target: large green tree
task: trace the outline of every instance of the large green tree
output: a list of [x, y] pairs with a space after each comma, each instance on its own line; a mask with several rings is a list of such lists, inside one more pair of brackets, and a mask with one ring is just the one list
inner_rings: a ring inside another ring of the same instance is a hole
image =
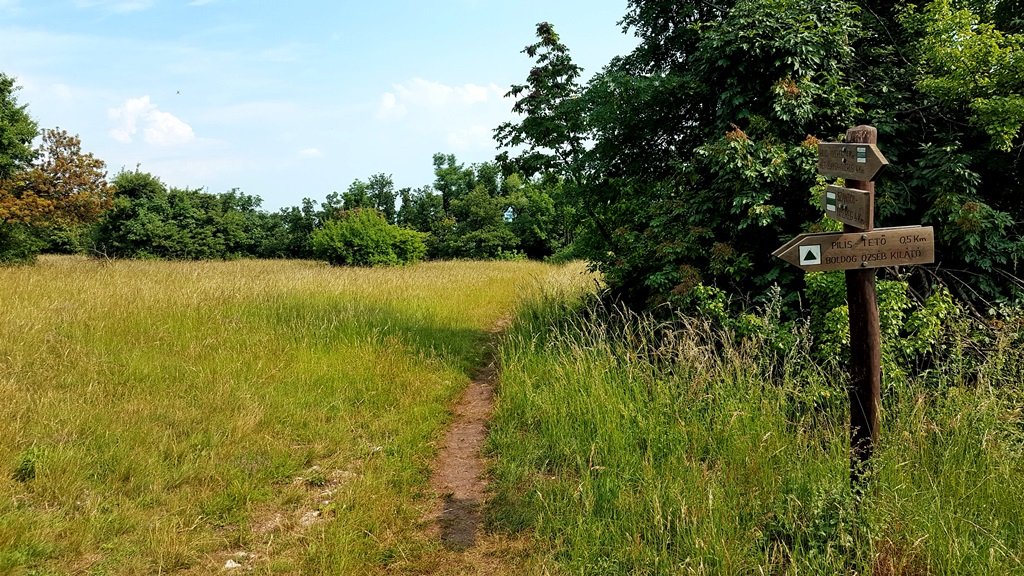
[[501, 161], [555, 173], [570, 183], [582, 220], [580, 245], [620, 296], [639, 307], [671, 299], [687, 300], [699, 284], [711, 284], [736, 295], [756, 297], [773, 282], [799, 288], [802, 274], [770, 256], [772, 249], [799, 232], [836, 225], [824, 220], [818, 205], [823, 180], [815, 174], [816, 142], [839, 138], [848, 126], [869, 122], [879, 127], [881, 147], [896, 168], [879, 182], [878, 225], [934, 224], [939, 228], [938, 267], [951, 283], [971, 284], [985, 299], [1005, 296], [1021, 260], [1021, 178], [1020, 39], [992, 23], [1002, 3], [934, 1], [918, 8], [890, 3], [811, 0], [725, 0], [719, 1], [631, 0], [622, 24], [639, 38], [633, 52], [614, 59], [582, 89], [576, 84], [577, 70], [550, 25], [538, 25], [538, 41], [524, 51], [536, 61], [526, 81], [510, 92], [523, 119], [500, 126], [496, 135], [507, 150]]
[[1024, 37], [1001, 31], [993, 20], [1007, 2], [937, 0], [917, 6], [898, 7], [884, 2], [865, 2], [854, 43], [859, 62], [849, 73], [863, 103], [863, 118], [878, 127], [880, 143], [892, 165], [880, 180], [876, 214], [882, 225], [920, 223], [935, 225], [937, 232], [938, 266], [930, 269], [963, 298], [985, 306], [1020, 295], [1024, 251], [1024, 166], [1021, 162], [1024, 145]]
[[431, 232], [435, 235], [430, 244], [431, 256], [443, 258], [492, 258], [515, 252], [518, 248], [518, 240], [509, 228], [505, 215], [510, 205], [502, 187], [503, 176], [499, 167], [492, 162], [468, 166], [459, 163], [454, 155], [435, 154], [433, 161], [435, 177], [434, 188], [440, 196], [444, 217]]
[[27, 111], [27, 104], [19, 104], [15, 94], [18, 89], [13, 78], [0, 71], [0, 181], [8, 179], [16, 172], [28, 166], [36, 155], [31, 143], [38, 133], [38, 127]]
[[562, 43], [552, 24], [543, 21], [536, 26], [537, 42], [527, 46], [522, 52], [536, 62], [525, 83], [513, 85], [505, 97], [516, 98], [512, 111], [522, 117], [519, 121], [502, 123], [495, 131], [495, 138], [499, 146], [519, 150], [513, 159], [506, 150], [498, 156], [500, 162], [527, 176], [543, 172], [560, 174], [575, 182], [582, 177], [582, 166], [579, 162], [586, 136], [586, 116], [581, 108], [582, 87], [578, 81], [583, 70], [573, 62], [567, 46]]

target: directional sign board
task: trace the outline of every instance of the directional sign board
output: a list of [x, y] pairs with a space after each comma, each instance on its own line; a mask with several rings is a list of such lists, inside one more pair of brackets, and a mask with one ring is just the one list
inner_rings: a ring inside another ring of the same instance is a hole
[[934, 234], [933, 227], [907, 226], [905, 227], [881, 228], [868, 231], [848, 233], [815, 233], [799, 235], [775, 251], [773, 255], [810, 272], [934, 263]]
[[826, 176], [863, 181], [870, 181], [888, 162], [874, 144], [820, 143], [818, 145], [819, 158], [817, 167], [818, 173]]
[[873, 194], [867, 191], [830, 185], [826, 189], [824, 197], [823, 206], [828, 216], [839, 221], [862, 229], [869, 230], [873, 228]]

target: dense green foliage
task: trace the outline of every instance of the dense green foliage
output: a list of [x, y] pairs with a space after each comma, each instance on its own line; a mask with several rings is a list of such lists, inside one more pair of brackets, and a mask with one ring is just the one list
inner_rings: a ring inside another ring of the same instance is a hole
[[370, 208], [355, 208], [340, 213], [337, 217], [327, 221], [323, 226], [312, 233], [311, 244], [313, 252], [317, 257], [335, 265], [349, 265], [364, 266], [409, 264], [420, 260], [427, 251], [423, 238], [426, 234], [389, 224], [384, 214]]
[[399, 223], [430, 234], [428, 238], [429, 255], [434, 258], [503, 258], [519, 254], [538, 259], [550, 256], [569, 245], [573, 238], [574, 222], [567, 216], [569, 208], [559, 179], [552, 177], [525, 180], [517, 173], [503, 174], [496, 163], [484, 163], [467, 167], [458, 163], [453, 155], [435, 154], [434, 159], [435, 182], [432, 187], [401, 191], [402, 204], [397, 216]]
[[772, 249], [801, 231], [831, 227], [818, 208], [823, 180], [815, 175], [816, 143], [840, 138], [847, 127], [864, 122], [879, 127], [879, 145], [894, 167], [879, 180], [876, 223], [881, 226], [922, 223], [937, 226], [937, 273], [959, 296], [980, 304], [1019, 297], [1024, 213], [1021, 157], [1024, 114], [1024, 50], [1004, 3], [934, 1], [921, 6], [811, 0], [729, 0], [715, 3], [656, 0], [632, 0], [622, 24], [640, 39], [635, 51], [613, 60], [585, 86], [578, 83], [579, 72], [550, 24], [537, 25], [538, 42], [524, 50], [536, 63], [525, 84], [512, 88], [516, 111], [526, 116], [495, 131], [500, 143], [518, 152], [504, 163], [525, 174], [552, 173], [571, 181], [580, 210], [583, 253], [604, 272], [614, 291], [640, 307], [668, 300], [693, 301], [695, 286], [713, 285], [749, 303], [775, 283], [799, 289], [802, 273], [769, 256]]
[[112, 257], [189, 259], [221, 259], [245, 256], [270, 256], [281, 250], [281, 230], [268, 215], [258, 210], [260, 199], [234, 191], [220, 194], [212, 194], [197, 190], [168, 188], [154, 176], [139, 172], [122, 172], [116, 176], [113, 182], [118, 194], [112, 209], [106, 213], [96, 230], [94, 250], [100, 255]]
[[0, 223], [0, 263], [6, 264], [25, 263], [31, 262], [42, 248], [43, 244], [30, 227], [22, 223], [5, 223]]
[[34, 158], [34, 152], [31, 144], [38, 131], [37, 123], [29, 116], [26, 110], [27, 105], [18, 103], [15, 93], [18, 89], [12, 78], [0, 71], [0, 183], [8, 179], [21, 169], [28, 165]]
[[350, 210], [364, 208], [371, 208], [379, 211], [387, 222], [394, 223], [396, 218], [396, 202], [397, 194], [391, 177], [382, 173], [371, 176], [366, 183], [358, 179], [353, 182], [342, 196], [344, 210]]
[[[414, 261], [423, 257], [484, 259], [523, 256], [541, 259], [571, 244], [574, 227], [560, 180], [551, 176], [525, 181], [517, 174], [503, 175], [494, 163], [464, 166], [454, 156], [437, 154], [434, 159], [436, 180], [433, 186], [396, 190], [390, 175], [374, 174], [366, 182], [356, 179], [344, 193], [330, 193], [322, 203], [306, 198], [298, 205], [271, 214], [259, 210], [260, 199], [235, 191], [219, 194], [166, 187], [156, 176], [138, 171], [119, 173], [113, 181], [118, 197], [97, 228], [89, 250], [110, 257], [192, 259], [254, 257], [322, 258], [337, 264], [372, 265]], [[59, 235], [51, 245], [57, 248], [83, 244]], [[362, 256], [338, 247], [339, 242], [349, 246], [364, 245], [369, 252]], [[392, 259], [387, 249], [377, 257], [374, 245], [391, 246], [396, 241], [398, 246]], [[420, 253], [419, 243], [426, 245], [426, 254]], [[333, 221], [330, 232], [324, 230]]]
[[[967, 320], [948, 324], [939, 366], [920, 375], [887, 374], [884, 420], [870, 491], [861, 505], [849, 489], [846, 378], [835, 364], [819, 361], [805, 329], [791, 330], [778, 324], [778, 300], [750, 322], [762, 326], [743, 339], [717, 331], [702, 319], [677, 317], [670, 327], [651, 318], [601, 309], [577, 310], [553, 300], [523, 313], [501, 345], [502, 389], [490, 436], [498, 485], [488, 514], [494, 530], [534, 530], [566, 574], [1016, 574], [1024, 567], [1024, 440], [1020, 407], [1024, 397], [1024, 324], [1020, 317], [993, 329]], [[977, 332], [985, 333], [986, 353], [977, 354]], [[775, 345], [780, 335], [790, 338], [785, 349]]]

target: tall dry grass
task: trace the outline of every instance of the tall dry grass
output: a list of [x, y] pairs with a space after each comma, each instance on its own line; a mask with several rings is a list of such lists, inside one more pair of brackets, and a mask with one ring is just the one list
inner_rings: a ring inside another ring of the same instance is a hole
[[806, 334], [797, 334], [792, 349], [771, 350], [768, 331], [739, 341], [693, 318], [680, 318], [671, 326], [619, 311], [573, 306], [554, 298], [526, 308], [502, 344], [502, 389], [491, 434], [497, 484], [489, 515], [493, 530], [534, 532], [566, 574], [846, 574], [875, 575], [1024, 574], [1024, 350], [1024, 321], [1004, 326], [981, 366], [940, 365], [928, 379], [887, 380], [882, 437], [869, 493], [859, 502], [848, 485], [846, 376], [833, 367], [815, 365]]
[[581, 282], [580, 267], [560, 268], [534, 263], [447, 262], [388, 269], [340, 269], [309, 262], [269, 261], [205, 262], [107, 262], [73, 258], [44, 258], [34, 267], [0, 268], [0, 552], [0, 574], [119, 574], [214, 573], [230, 560], [255, 573], [308, 574], [362, 574], [429, 551], [431, 544], [418, 537], [419, 520], [430, 503], [423, 493], [429, 464], [452, 402], [481, 358], [487, 331], [548, 279]]

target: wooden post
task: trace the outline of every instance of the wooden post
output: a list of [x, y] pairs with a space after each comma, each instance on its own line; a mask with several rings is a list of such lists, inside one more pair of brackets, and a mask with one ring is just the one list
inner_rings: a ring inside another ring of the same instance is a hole
[[[849, 269], [845, 273], [848, 304], [851, 348], [849, 397], [850, 403], [850, 471], [851, 485], [855, 491], [863, 490], [866, 484], [869, 462], [878, 439], [880, 426], [881, 342], [879, 315], [876, 296], [875, 269]], [[877, 130], [870, 126], [858, 126], [847, 131], [846, 136], [847, 143], [860, 143], [877, 144]], [[847, 181], [848, 187], [867, 191], [874, 195], [875, 186], [873, 181]], [[860, 232], [866, 230], [846, 224], [843, 232]]]

